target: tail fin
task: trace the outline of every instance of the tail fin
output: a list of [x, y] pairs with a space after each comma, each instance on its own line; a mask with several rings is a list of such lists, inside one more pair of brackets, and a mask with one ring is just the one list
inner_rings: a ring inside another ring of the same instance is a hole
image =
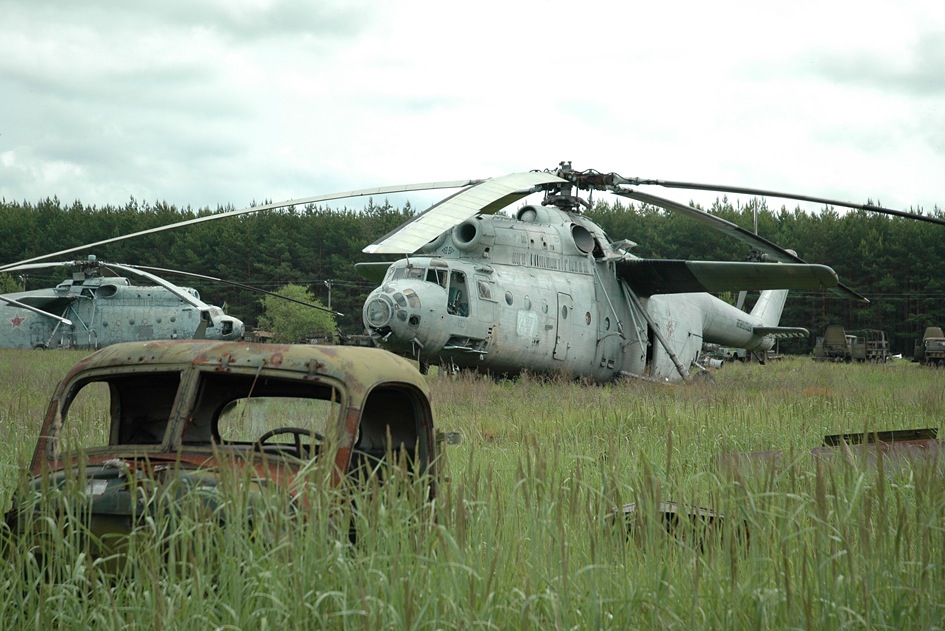
[[751, 311], [751, 315], [760, 318], [764, 326], [769, 327], [777, 327], [780, 320], [785, 302], [788, 294], [788, 290], [766, 290], [761, 292], [760, 296]]

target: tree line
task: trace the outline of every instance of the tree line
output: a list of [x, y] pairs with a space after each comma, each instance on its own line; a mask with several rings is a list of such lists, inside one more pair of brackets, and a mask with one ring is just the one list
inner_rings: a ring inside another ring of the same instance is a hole
[[[848, 329], [880, 328], [890, 337], [892, 351], [911, 355], [914, 341], [929, 326], [945, 326], [945, 227], [866, 211], [839, 212], [829, 208], [812, 214], [798, 208], [771, 210], [763, 199], [734, 205], [724, 196], [706, 210], [751, 231], [756, 216], [760, 236], [797, 252], [804, 260], [831, 266], [845, 283], [871, 300], [867, 305], [822, 291], [791, 292], [781, 323], [810, 329], [812, 339], [782, 344], [784, 352], [808, 353], [815, 335], [830, 324], [841, 324]], [[90, 252], [60, 258], [68, 260], [94, 253], [100, 260], [184, 270], [273, 291], [290, 283], [305, 287], [325, 305], [346, 315], [336, 320], [341, 333], [361, 334], [361, 306], [374, 285], [357, 274], [354, 263], [379, 258], [363, 255], [362, 248], [416, 215], [409, 203], [400, 208], [370, 200], [364, 209], [332, 209], [316, 206], [261, 212], [201, 223], [103, 246]], [[0, 200], [0, 263], [4, 264], [231, 209], [226, 207], [195, 209], [131, 200], [123, 206], [95, 207], [48, 198], [35, 203]], [[706, 260], [747, 260], [751, 247], [681, 216], [655, 207], [598, 200], [586, 214], [614, 239], [629, 239], [639, 244], [631, 252], [642, 257]], [[167, 276], [179, 284], [196, 287], [207, 302], [226, 306], [227, 312], [252, 326], [259, 324], [262, 295], [238, 287], [192, 278]], [[62, 271], [35, 271], [13, 279], [31, 289], [53, 286], [62, 280]], [[929, 214], [943, 216], [938, 207]]]

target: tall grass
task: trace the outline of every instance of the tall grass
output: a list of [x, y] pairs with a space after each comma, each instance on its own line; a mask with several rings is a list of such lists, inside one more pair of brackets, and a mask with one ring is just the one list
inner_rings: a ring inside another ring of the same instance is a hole
[[[941, 460], [869, 460], [855, 456], [821, 460], [809, 455], [827, 433], [939, 426], [945, 407], [945, 373], [903, 362], [880, 366], [821, 364], [792, 358], [764, 366], [727, 365], [712, 380], [686, 387], [630, 381], [603, 386], [533, 378], [497, 382], [480, 377], [430, 378], [439, 428], [461, 431], [464, 444], [451, 448], [434, 507], [424, 499], [423, 487], [395, 468], [386, 483], [329, 491], [313, 469], [300, 512], [291, 510], [289, 494], [275, 488], [249, 520], [227, 518], [225, 526], [184, 509], [171, 520], [150, 520], [127, 541], [127, 562], [108, 572], [109, 560], [88, 557], [81, 523], [52, 522], [44, 566], [24, 541], [2, 535], [9, 550], [0, 574], [0, 625], [9, 628], [337, 628], [341, 629], [436, 628], [942, 628], [945, 617], [945, 484]], [[17, 484], [16, 468], [27, 464], [52, 385], [78, 356], [67, 353], [0, 353], [0, 431], [10, 439], [2, 457], [4, 504]], [[716, 509], [725, 516], [719, 528], [668, 536], [654, 509], [663, 499]], [[781, 460], [737, 468], [719, 463], [727, 452], [780, 449]], [[612, 509], [636, 501], [639, 515], [630, 534]], [[227, 516], [250, 510], [239, 490], [228, 494]], [[251, 480], [235, 480], [232, 489], [246, 489]], [[357, 532], [357, 542], [348, 543], [349, 526]]]

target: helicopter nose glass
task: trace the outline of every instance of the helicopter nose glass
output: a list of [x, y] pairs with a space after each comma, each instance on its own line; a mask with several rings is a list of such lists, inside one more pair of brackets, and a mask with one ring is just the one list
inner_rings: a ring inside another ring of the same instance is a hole
[[382, 296], [374, 299], [369, 302], [365, 310], [365, 316], [370, 326], [377, 328], [385, 326], [390, 322], [392, 311], [389, 301], [386, 297]]

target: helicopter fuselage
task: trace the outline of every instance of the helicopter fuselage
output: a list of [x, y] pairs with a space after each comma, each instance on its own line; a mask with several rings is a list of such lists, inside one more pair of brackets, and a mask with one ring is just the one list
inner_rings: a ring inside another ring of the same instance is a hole
[[[212, 306], [205, 312], [185, 302], [162, 286], [133, 286], [128, 278], [92, 276], [66, 280], [54, 288], [7, 294], [5, 297], [72, 321], [71, 326], [59, 320], [6, 303], [0, 303], [3, 327], [0, 331], [0, 348], [97, 348], [120, 342], [159, 339], [191, 339], [200, 329], [202, 337], [221, 340], [241, 339], [245, 327], [239, 319], [224, 315], [220, 308]], [[180, 288], [198, 299], [199, 295], [192, 288]]]
[[[604, 383], [622, 373], [674, 380], [680, 378], [676, 361], [688, 366], [695, 360], [705, 341], [747, 348], [770, 347], [771, 342], [752, 333], [763, 321], [706, 293], [636, 296], [615, 273], [614, 262], [632, 255], [614, 246], [599, 227], [585, 217], [550, 206], [525, 206], [512, 218], [500, 215], [479, 215], [459, 224], [425, 246], [419, 253], [395, 262], [388, 269], [382, 285], [369, 296], [363, 308], [364, 324], [380, 346], [427, 364], [443, 364], [500, 374], [516, 374], [523, 371], [570, 375]], [[653, 337], [661, 334], [674, 352], [675, 359]]]

